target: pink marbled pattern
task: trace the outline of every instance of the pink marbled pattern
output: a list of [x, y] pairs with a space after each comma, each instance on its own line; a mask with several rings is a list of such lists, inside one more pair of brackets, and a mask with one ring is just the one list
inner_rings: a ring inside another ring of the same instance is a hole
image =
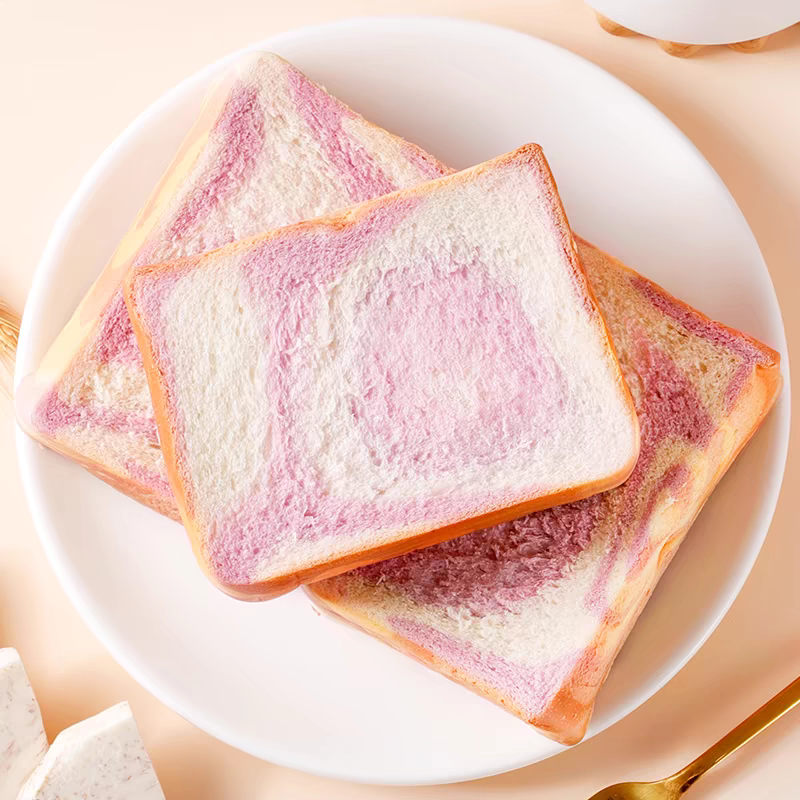
[[[77, 430], [97, 429], [144, 438], [151, 444], [158, 446], [158, 439], [155, 420], [152, 414], [133, 413], [99, 404], [91, 391], [83, 392], [77, 401], [69, 402], [61, 397], [58, 386], [54, 386], [40, 398], [32, 414], [32, 423], [37, 429], [50, 436], [57, 437], [62, 430], [70, 429], [73, 436]], [[143, 369], [141, 356], [130, 321], [121, 288], [114, 295], [102, 316], [90, 350], [94, 361], [99, 365], [119, 365], [123, 367]]]
[[[598, 689], [617, 649], [606, 645], [613, 640], [616, 625], [643, 602], [647, 596], [609, 597], [608, 585], [613, 569], [622, 567], [628, 580], [635, 580], [669, 538], [682, 532], [682, 524], [698, 510], [703, 494], [693, 482], [702, 479], [707, 490], [711, 477], [692, 463], [709, 445], [720, 424], [703, 402], [695, 380], [677, 364], [674, 341], [660, 338], [658, 328], [647, 330], [642, 303], [650, 303], [685, 331], [701, 336], [735, 357], [723, 389], [729, 408], [760, 364], [773, 365], [772, 353], [751, 340], [703, 317], [606, 258], [602, 261], [603, 279], [596, 287], [598, 302], [612, 331], [624, 374], [634, 396], [641, 429], [641, 455], [632, 475], [621, 487], [583, 501], [536, 514], [342, 575], [318, 584], [321, 597], [350, 619], [365, 616], [380, 626], [384, 621], [373, 609], [386, 607], [387, 595], [401, 609], [406, 600], [426, 606], [433, 615], [475, 621], [490, 613], [512, 621], [544, 587], [557, 584], [584, 549], [602, 535], [601, 559], [588, 592], [574, 599], [581, 612], [588, 612], [596, 621], [596, 632], [580, 652], [556, 662], [527, 666], [501, 657], [489, 647], [484, 650], [466, 630], [463, 641], [424, 621], [412, 607], [392, 613], [387, 623], [391, 632], [430, 652], [448, 668], [460, 668], [467, 684], [480, 680], [529, 720], [548, 708], [561, 690], [591, 713], [592, 687]], [[653, 535], [653, 520], [672, 502], [683, 503], [676, 529]], [[560, 625], [545, 624], [528, 632], [532, 640], [560, 638]], [[630, 283], [640, 291], [641, 301], [626, 291]], [[670, 459], [667, 444], [678, 449]], [[652, 580], [642, 591], [652, 590]]]
[[630, 367], [623, 366], [626, 379], [633, 392], [640, 421], [642, 448], [646, 455], [656, 448], [666, 438], [676, 438], [703, 449], [707, 445], [715, 429], [715, 423], [702, 401], [692, 381], [663, 347], [650, 339], [644, 329], [634, 326], [630, 342], [618, 345], [630, 359]]
[[[264, 135], [263, 115], [256, 87], [238, 85], [232, 91], [210, 135], [224, 139], [220, 155], [211, 172], [195, 189], [175, 217], [166, 235], [171, 239], [178, 240], [202, 222], [202, 218], [245, 180], [257, 162]], [[51, 395], [41, 400], [33, 416], [34, 422], [38, 429], [51, 435], [69, 425], [96, 425], [119, 432], [126, 431], [133, 435], [149, 434], [156, 429], [153, 416], [141, 417], [98, 407], [91, 391], [86, 391], [79, 404], [54, 403]], [[100, 365], [118, 364], [143, 369], [141, 356], [125, 304], [122, 289], [118, 288], [100, 318], [98, 328], [90, 346], [91, 358]], [[144, 244], [133, 261], [134, 265], [146, 263], [156, 241], [150, 240]], [[233, 231], [228, 230], [215, 243], [220, 245], [233, 240]], [[129, 471], [130, 477], [138, 481], [137, 475]]]
[[124, 462], [124, 467], [128, 474], [132, 476], [139, 484], [152, 490], [158, 495], [167, 497], [172, 495], [171, 488], [167, 479], [160, 473], [148, 468], [137, 462], [131, 460]]
[[[344, 119], [356, 117], [353, 112], [310, 81], [298, 70], [290, 66], [287, 71], [289, 86], [298, 111], [325, 154], [327, 160], [339, 173], [352, 202], [356, 203], [392, 192], [399, 188], [381, 169], [363, 145], [352, 140], [343, 127]], [[418, 165], [423, 176], [439, 176], [429, 161], [415, 155], [414, 163]]]
[[717, 322], [695, 312], [646, 279], [638, 277], [632, 279], [632, 285], [658, 310], [679, 323], [688, 331], [712, 343], [730, 350], [738, 356], [742, 362], [735, 374], [730, 378], [725, 398], [727, 410], [731, 409], [738, 398], [742, 388], [756, 365], [769, 365], [772, 361], [772, 354], [765, 348], [749, 338], [738, 333]]
[[117, 433], [128, 433], [144, 438], [152, 444], [158, 445], [158, 438], [155, 422], [151, 416], [135, 414], [93, 404], [70, 404], [60, 398], [57, 386], [46, 393], [34, 411], [32, 422], [39, 429], [54, 437], [65, 428], [79, 429], [92, 427]]
[[443, 164], [415, 145], [408, 142], [403, 142], [403, 152], [408, 161], [415, 166], [421, 175], [432, 180], [454, 172], [453, 170]]
[[442, 607], [460, 607], [475, 616], [515, 610], [523, 599], [534, 596], [545, 586], [554, 584], [590, 543], [597, 525], [605, 519], [608, 512], [600, 494], [588, 499], [527, 516], [386, 561], [364, 567], [353, 573], [370, 585], [386, 584], [394, 591], [400, 591], [414, 602]]
[[[258, 87], [239, 83], [233, 89], [211, 133], [211, 137], [219, 137], [223, 141], [210, 173], [195, 187], [181, 210], [174, 219], [169, 230], [170, 236], [179, 238], [198, 226], [211, 210], [223, 202], [235, 190], [240, 192], [261, 158], [265, 133], [264, 109], [261, 104]], [[213, 246], [221, 246], [233, 240], [233, 231], [227, 231], [215, 241]], [[135, 264], [146, 263], [139, 256]]]
[[[486, 266], [478, 261], [444, 273], [434, 264], [428, 265], [433, 275], [424, 285], [411, 283], [393, 271], [355, 315], [352, 325], [365, 333], [355, 346], [354, 357], [361, 366], [351, 401], [351, 414], [371, 451], [385, 454], [394, 464], [405, 463], [408, 473], [433, 477], [449, 470], [462, 453], [469, 453], [476, 463], [488, 465], [524, 439], [533, 425], [545, 436], [555, 412], [546, 388], [564, 384], [560, 366], [538, 345], [536, 330], [524, 311], [516, 287], [497, 285], [488, 276]], [[460, 377], [472, 367], [468, 398], [455, 394], [452, 389], [466, 381]], [[464, 414], [464, 402], [478, 407], [474, 413]], [[490, 369], [476, 369], [483, 361]]]
[[[408, 473], [442, 475], [468, 458], [482, 465], [516, 444], [536, 419], [544, 436], [554, 412], [541, 384], [560, 385], [560, 368], [542, 354], [515, 290], [492, 282], [484, 265], [477, 261], [469, 265], [429, 264], [434, 273], [423, 291], [391, 270], [380, 284], [372, 286], [356, 310], [352, 330], [368, 332], [366, 338], [338, 345], [350, 354], [360, 370], [352, 375], [351, 416], [369, 450], [391, 454], [392, 462]], [[216, 575], [227, 584], [240, 585], [254, 580], [254, 569], [280, 545], [275, 532], [292, 531], [297, 541], [313, 541], [329, 536], [349, 536], [353, 530], [411, 529], [434, 520], [449, 521], [465, 517], [465, 504], [501, 507], [509, 503], [504, 492], [487, 492], [480, 498], [467, 498], [457, 490], [437, 497], [382, 502], [342, 499], [329, 493], [299, 445], [294, 427], [309, 379], [306, 354], [294, 344], [309, 337], [319, 296], [318, 282], [335, 282], [364, 247], [390, 232], [398, 220], [414, 213], [423, 198], [415, 197], [376, 208], [348, 230], [274, 239], [245, 256], [242, 268], [263, 312], [265, 340], [272, 344], [266, 391], [273, 404], [269, 471], [257, 498], [247, 497], [242, 506], [216, 522], [209, 550]], [[453, 423], [462, 404], [452, 396], [449, 403], [418, 392], [436, 376], [450, 386], [459, 383], [454, 372], [463, 369], [479, 375], [489, 383], [477, 386], [482, 398], [471, 414]], [[167, 347], [154, 340], [162, 369], [171, 371]], [[184, 449], [184, 426], [178, 417], [175, 428], [179, 451]], [[481, 447], [480, 431], [492, 439], [492, 446]], [[321, 249], [327, 254], [321, 263], [314, 258]], [[486, 350], [475, 349], [479, 342], [487, 342]], [[307, 280], [309, 269], [314, 271], [315, 281]]]
[[[631, 321], [627, 336], [616, 342], [622, 357], [623, 373], [633, 392], [640, 424], [641, 448], [636, 467], [626, 483], [608, 494], [617, 504], [609, 510], [613, 521], [608, 547], [594, 586], [585, 602], [601, 617], [606, 611], [605, 591], [613, 566], [620, 554], [628, 529], [635, 528], [637, 533], [634, 541], [641, 546], [646, 542], [649, 525], [663, 491], [668, 488], [675, 497], [683, 488], [679, 477], [690, 478], [690, 473], [683, 464], [670, 465], [649, 495], [642, 494], [660, 445], [667, 439], [675, 439], [701, 449], [706, 447], [715, 429], [715, 424], [690, 379], [660, 345], [650, 339], [638, 322]], [[672, 469], [677, 470], [674, 477], [661, 484]], [[638, 561], [638, 550], [631, 552], [630, 562]]]
[[634, 572], [639, 567], [643, 565], [643, 557], [647, 556], [649, 552], [648, 544], [649, 524], [657, 509], [659, 503], [663, 503], [665, 492], [673, 499], [679, 499], [681, 495], [687, 491], [692, 479], [692, 473], [686, 463], [678, 462], [673, 464], [664, 471], [648, 495], [644, 504], [642, 516], [636, 529], [636, 533], [628, 547], [628, 564], [629, 574]]
[[502, 658], [488, 651], [484, 651], [466, 641], [461, 641], [427, 624], [401, 616], [394, 616], [388, 620], [393, 631], [476, 679], [511, 701], [531, 718], [544, 711], [562, 684], [564, 676], [571, 671], [583, 655], [583, 651], [573, 652], [534, 667], [525, 667]]
[[[640, 501], [642, 488], [660, 443], [672, 436], [699, 447], [706, 447], [715, 426], [691, 382], [668, 355], [639, 332], [633, 352], [633, 366], [626, 371], [626, 379], [641, 386], [636, 405], [641, 427], [641, 452], [635, 470], [623, 486], [608, 493], [523, 518], [359, 570], [357, 574], [369, 583], [384, 583], [401, 590], [415, 600], [445, 606], [467, 608], [473, 615], [508, 610], [535, 596], [542, 587], [555, 583], [591, 541], [596, 526], [613, 521], [607, 549], [595, 584], [585, 602], [600, 615], [606, 612], [605, 587], [631, 525], [637, 527], [630, 560], [634, 563], [646, 541], [650, 521], [665, 490], [677, 496], [691, 476], [684, 463], [671, 466], [644, 502]], [[628, 350], [618, 343], [621, 351]]]
[[759, 362], [745, 358], [729, 381], [725, 394], [725, 406], [727, 410], [731, 410], [739, 397], [743, 388], [753, 371], [754, 366]]
[[130, 366], [142, 368], [142, 359], [124, 300], [121, 288], [116, 291], [101, 318], [98, 331], [95, 337], [93, 358], [101, 365], [118, 363]]
[[354, 573], [370, 584], [385, 584], [419, 602], [448, 607], [461, 607], [476, 615], [512, 610], [535, 595], [545, 586], [555, 584], [593, 538], [595, 529], [605, 525], [609, 543], [594, 585], [586, 599], [586, 605], [601, 615], [606, 611], [605, 587], [631, 527], [638, 530], [632, 546], [636, 554], [645, 543], [649, 524], [664, 489], [678, 494], [690, 475], [684, 464], [670, 466], [649, 497], [642, 499], [643, 486], [661, 442], [673, 437], [700, 448], [707, 446], [714, 429], [714, 423], [690, 380], [660, 346], [649, 340], [640, 328], [632, 328], [631, 339], [617, 340], [627, 382], [639, 390], [634, 392], [641, 433], [641, 451], [635, 470], [624, 485], [615, 490], [582, 501], [535, 514], [364, 568]]

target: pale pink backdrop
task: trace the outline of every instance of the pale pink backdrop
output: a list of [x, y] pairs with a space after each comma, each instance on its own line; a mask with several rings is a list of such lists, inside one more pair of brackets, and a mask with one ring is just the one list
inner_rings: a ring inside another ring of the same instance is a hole
[[[556, 42], [599, 64], [646, 96], [686, 132], [728, 184], [761, 245], [783, 308], [790, 349], [800, 342], [800, 26], [775, 36], [763, 53], [750, 56], [713, 48], [686, 62], [666, 56], [651, 40], [616, 39], [601, 31], [581, 0], [259, 0], [138, 0], [124, 3], [105, 0], [0, 0], [0, 294], [21, 309], [39, 256], [56, 217], [89, 166], [134, 117], [170, 87], [209, 62], [252, 41], [291, 27], [354, 15], [406, 12], [473, 17], [509, 26]], [[800, 480], [800, 454], [793, 436], [782, 497], [762, 555], [732, 611], [692, 662], [658, 695], [614, 728], [572, 751], [516, 773], [463, 785], [415, 789], [354, 786], [295, 773], [248, 757], [196, 730], [143, 691], [112, 661], [69, 605], [42, 553], [24, 503], [15, 458], [10, 406], [0, 398], [0, 641], [20, 649], [41, 702], [49, 734], [122, 699], [130, 700], [169, 800], [365, 799], [534, 798], [538, 800], [580, 800], [606, 784], [626, 778], [656, 778], [682, 765], [800, 672], [800, 523], [793, 503]], [[782, 721], [692, 790], [690, 797], [726, 800], [798, 798], [799, 710]]]

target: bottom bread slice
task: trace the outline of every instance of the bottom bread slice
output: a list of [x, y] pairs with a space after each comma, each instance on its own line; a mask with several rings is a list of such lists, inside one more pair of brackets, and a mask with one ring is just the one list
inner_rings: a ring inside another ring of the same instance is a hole
[[641, 454], [636, 468], [625, 484], [604, 494], [529, 516], [313, 584], [309, 589], [316, 603], [510, 710], [556, 741], [572, 745], [584, 736], [598, 692], [614, 660], [667, 564], [715, 485], [761, 423], [780, 391], [779, 354], [749, 337], [709, 319], [601, 251], [579, 240], [582, 260], [616, 346], [623, 372], [633, 395], [641, 427]]

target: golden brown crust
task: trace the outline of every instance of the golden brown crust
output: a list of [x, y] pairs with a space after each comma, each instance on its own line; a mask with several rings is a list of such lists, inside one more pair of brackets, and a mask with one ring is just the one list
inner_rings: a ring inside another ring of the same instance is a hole
[[[639, 425], [632, 398], [622, 376], [608, 330], [591, 290], [546, 160], [539, 145], [528, 144], [511, 153], [453, 176], [447, 176], [420, 186], [368, 201], [345, 211], [293, 225], [233, 243], [215, 251], [166, 263], [136, 268], [125, 278], [125, 298], [143, 358], [168, 475], [183, 521], [201, 566], [217, 586], [230, 595], [244, 600], [267, 600], [288, 592], [303, 584], [322, 580], [364, 565], [400, 555], [409, 551], [436, 544], [461, 535], [557, 505], [573, 502], [613, 488], [624, 482], [635, 466], [639, 450]], [[533, 164], [551, 185], [553, 201], [564, 248], [578, 285], [590, 303], [589, 311], [606, 341], [609, 360], [614, 368], [620, 391], [628, 407], [629, 419], [635, 433], [635, 444], [629, 460], [618, 471], [604, 479], [534, 498], [507, 508], [496, 510], [431, 531], [419, 532], [403, 539], [350, 553], [325, 563], [311, 564], [300, 570], [265, 581], [243, 585], [222, 584], [211, 575], [192, 510], [191, 493], [181, 475], [181, 465], [175, 449], [175, 434], [168, 410], [167, 396], [168, 390], [137, 308], [137, 288], [143, 280], [189, 267], [199, 269], [215, 263], [221, 253], [231, 254], [306, 230], [326, 228], [341, 231], [355, 225], [370, 212], [391, 202], [395, 195], [406, 197], [430, 194], [442, 181], [466, 181], [476, 175], [501, 165], [520, 161]]]
[[585, 296], [589, 298], [589, 310], [606, 343], [606, 351], [617, 381], [617, 387], [627, 406], [630, 420], [635, 429], [635, 452], [628, 474], [632, 471], [638, 458], [640, 446], [640, 431], [638, 417], [630, 390], [622, 374], [619, 364], [616, 348], [606, 321], [599, 308], [595, 293], [587, 274], [580, 255], [577, 237], [573, 234], [557, 189], [557, 185], [542, 150], [537, 146], [536, 156], [540, 168], [552, 186], [555, 211], [565, 253], [572, 267], [576, 282]]
[[330, 591], [330, 584], [326, 584], [324, 588], [313, 586], [306, 588], [317, 607], [336, 619], [347, 623], [369, 634], [422, 664], [440, 673], [449, 679], [461, 685], [503, 707], [527, 722], [532, 722], [521, 709], [499, 692], [455, 665], [439, 658], [430, 651], [414, 642], [378, 624], [372, 619], [355, 612], [345, 604], [337, 604], [338, 598], [335, 591]]
[[653, 291], [663, 297], [671, 303], [703, 321], [718, 326], [737, 338], [743, 339], [763, 354], [764, 358], [763, 362], [766, 367], [779, 367], [781, 358], [778, 352], [754, 337], [742, 331], [727, 325], [712, 318], [671, 294], [660, 285], [642, 275], [635, 270], [611, 255], [574, 233], [573, 235], [579, 250], [582, 248], [588, 251], [594, 256], [611, 263], [617, 268], [625, 272], [632, 278], [647, 283]]
[[[177, 522], [181, 522], [181, 518], [170, 498], [166, 498], [155, 490], [151, 490], [142, 484], [132, 482], [128, 477], [115, 473], [98, 463], [86, 457], [59, 441], [47, 441], [48, 448], [76, 462], [85, 469], [117, 490], [127, 495], [138, 502]], [[23, 425], [19, 420], [26, 433], [31, 433], [30, 429]]]
[[133, 328], [142, 356], [158, 428], [159, 438], [167, 469], [167, 475], [180, 516], [181, 520], [189, 533], [189, 538], [199, 562], [203, 563], [196, 549], [196, 536], [192, 536], [189, 528], [191, 516], [186, 505], [186, 497], [181, 488], [181, 484], [174, 470], [175, 464], [174, 436], [166, 408], [166, 395], [168, 391], [164, 383], [162, 374], [157, 364], [146, 334], [142, 328], [135, 307], [135, 301], [126, 290], [125, 298]]
[[27, 434], [51, 449], [75, 461], [93, 474], [134, 499], [179, 522], [178, 509], [170, 500], [128, 476], [113, 472], [109, 468], [79, 452], [34, 426], [31, 421], [32, 414], [40, 401], [65, 375], [97, 329], [98, 321], [119, 288], [134, 258], [159, 219], [160, 212], [170, 201], [192, 167], [205, 144], [214, 121], [218, 116], [235, 76], [235, 70], [225, 74], [209, 89], [198, 117], [173, 159], [107, 264], [49, 348], [35, 373], [24, 378], [15, 395], [15, 407], [18, 420]]

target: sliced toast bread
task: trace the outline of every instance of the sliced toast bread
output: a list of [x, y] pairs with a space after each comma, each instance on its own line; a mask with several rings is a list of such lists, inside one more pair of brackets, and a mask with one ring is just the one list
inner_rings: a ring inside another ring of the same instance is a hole
[[641, 455], [629, 481], [610, 492], [519, 519], [314, 584], [308, 590], [323, 607], [500, 704], [560, 743], [571, 744], [583, 738], [600, 686], [660, 576], [715, 485], [760, 424], [780, 391], [779, 354], [749, 337], [708, 319], [586, 242], [579, 242], [582, 260], [615, 343], [622, 368], [634, 398], [641, 427]]
[[370, 124], [274, 54], [259, 54], [244, 58], [211, 89], [198, 120], [145, 207], [100, 276], [48, 352], [38, 371], [24, 380], [16, 392], [17, 413], [23, 428], [42, 443], [72, 458], [109, 483], [150, 506], [177, 519], [178, 513], [169, 487], [141, 359], [122, 296], [121, 282], [131, 266], [193, 255], [260, 232], [321, 215], [436, 177], [449, 171], [418, 148]]
[[126, 299], [144, 360], [171, 483], [197, 555], [213, 579], [230, 594], [263, 599], [337, 572], [619, 485], [632, 470], [639, 450], [637, 419], [602, 318], [593, 301], [549, 169], [539, 146], [530, 145], [480, 166], [365, 203], [346, 212], [282, 229], [194, 258], [134, 269], [126, 280]]

